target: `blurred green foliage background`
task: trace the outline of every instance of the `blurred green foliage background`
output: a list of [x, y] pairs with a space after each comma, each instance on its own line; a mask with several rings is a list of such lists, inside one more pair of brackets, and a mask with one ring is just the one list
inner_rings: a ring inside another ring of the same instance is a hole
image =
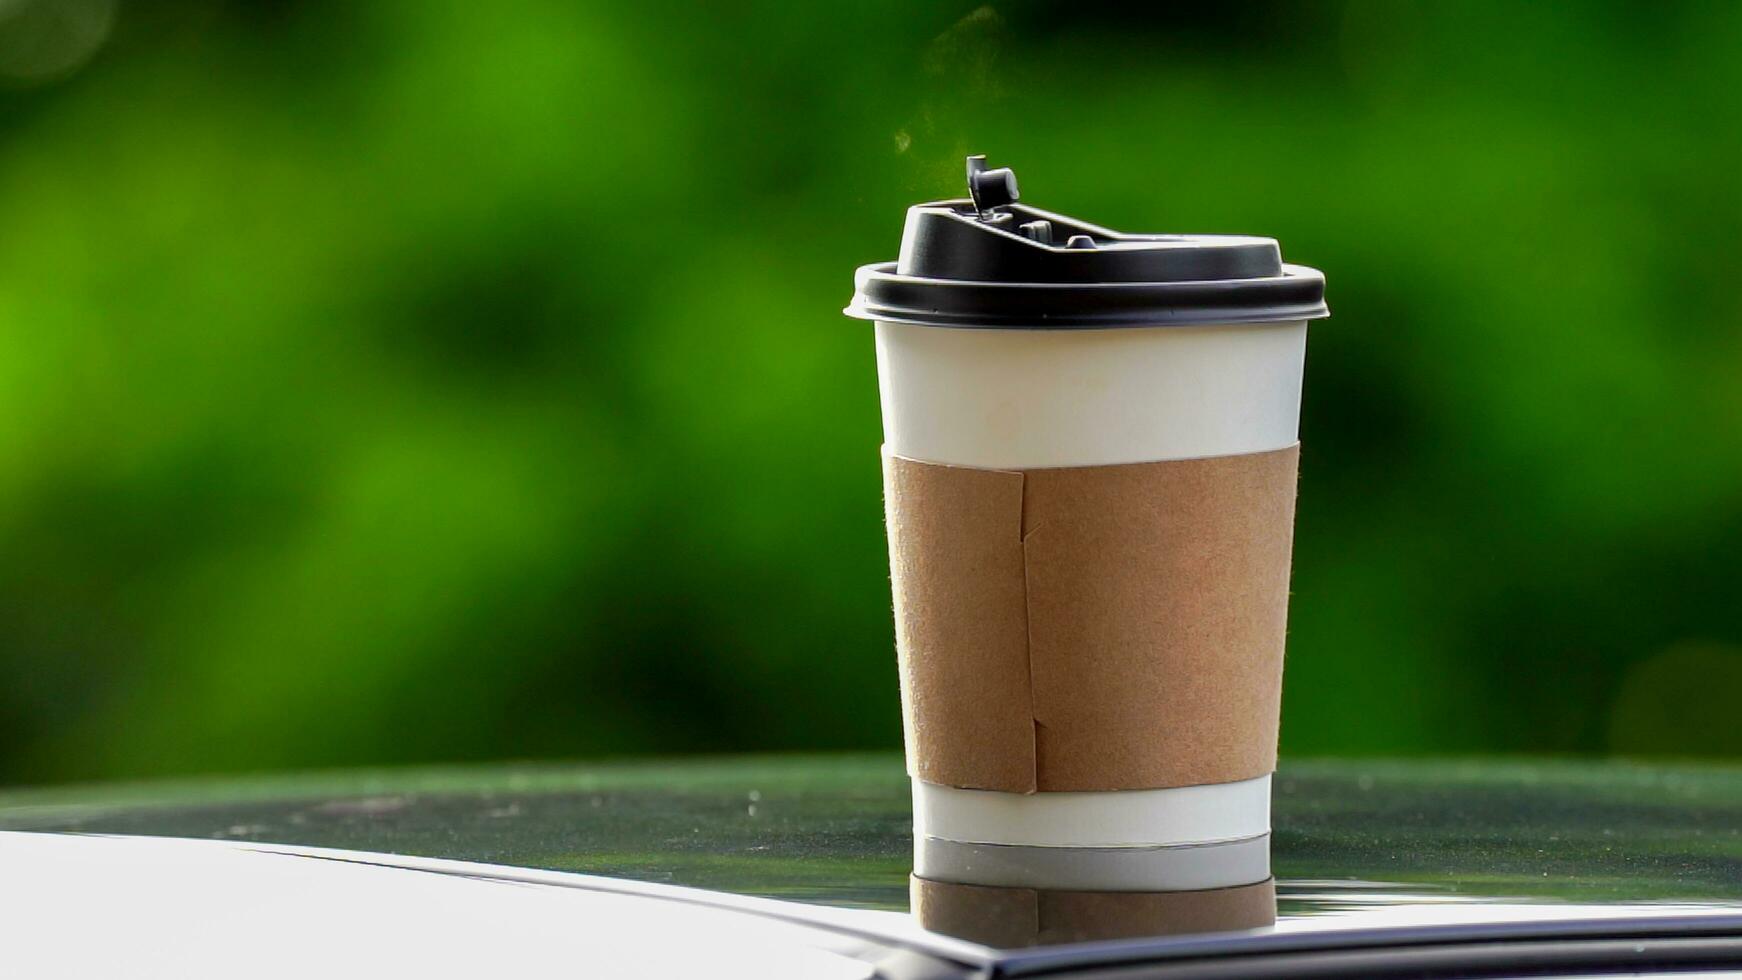
[[855, 265], [893, 257], [906, 204], [959, 193], [963, 154], [982, 151], [1021, 174], [1026, 201], [1130, 230], [1263, 233], [1327, 274], [1333, 317], [1312, 332], [1284, 731], [1288, 754], [1513, 751], [1742, 755], [1742, 4], [1350, 2], [1111, 7], [1063, 3], [316, 3], [0, 0], [0, 781], [20, 782], [358, 763], [899, 745], [870, 330], [841, 316]]

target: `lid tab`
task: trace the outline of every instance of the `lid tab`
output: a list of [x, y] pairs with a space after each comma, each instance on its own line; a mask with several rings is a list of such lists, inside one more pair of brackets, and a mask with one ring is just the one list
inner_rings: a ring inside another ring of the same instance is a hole
[[1008, 168], [987, 170], [985, 155], [968, 156], [966, 163], [967, 179], [971, 199], [980, 220], [992, 220], [994, 210], [1019, 200], [1018, 185], [1013, 171]]

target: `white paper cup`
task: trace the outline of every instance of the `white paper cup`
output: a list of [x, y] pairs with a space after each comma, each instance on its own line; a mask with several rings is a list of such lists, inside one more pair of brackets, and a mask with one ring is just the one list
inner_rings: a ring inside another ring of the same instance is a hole
[[[885, 443], [891, 454], [930, 463], [1000, 469], [1026, 469], [1139, 463], [1263, 452], [1287, 448], [1297, 441], [1307, 324], [1300, 322], [1072, 331], [950, 328], [879, 321], [874, 325]], [[915, 835], [982, 844], [1075, 847], [1131, 847], [1194, 844], [1256, 837], [1269, 832], [1269, 778], [1238, 782], [1150, 790], [1021, 794], [940, 786], [914, 780]]]

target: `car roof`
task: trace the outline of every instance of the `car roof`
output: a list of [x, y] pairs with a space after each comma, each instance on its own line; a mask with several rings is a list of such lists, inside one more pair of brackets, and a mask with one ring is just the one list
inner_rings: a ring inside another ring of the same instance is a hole
[[[812, 929], [847, 930], [854, 942], [945, 956], [1036, 962], [1057, 954], [1047, 950], [993, 952], [957, 937], [926, 934], [907, 917], [912, 851], [907, 783], [897, 757], [878, 755], [677, 760], [581, 765], [509, 765], [63, 788], [0, 793], [0, 829], [206, 839], [248, 854], [367, 853], [378, 868], [431, 859], [494, 869], [483, 878], [501, 884], [507, 875], [550, 874], [613, 884], [613, 896], [644, 903], [649, 897], [621, 889], [682, 887], [721, 901], [775, 899]], [[1742, 773], [1719, 766], [1514, 760], [1409, 762], [1329, 761], [1285, 764], [1276, 779], [1272, 857], [1278, 917], [1275, 928], [1214, 938], [1224, 947], [1308, 936], [1410, 935], [1435, 930], [1698, 918], [1713, 921], [1742, 914]], [[1149, 937], [1147, 956], [1207, 940]]]
[[1078, 974], [1136, 966], [1243, 976], [1291, 975], [1281, 966], [1338, 956], [1358, 976], [1362, 956], [1381, 954], [1392, 967], [1404, 957], [1450, 956], [1467, 963], [1475, 950], [1510, 961], [1547, 939], [1560, 957], [1596, 945], [1595, 963], [1613, 965], [1613, 942], [1626, 939], [1625, 954], [1673, 955], [1677, 943], [1704, 941], [1708, 966], [1715, 941], [1731, 966], [1742, 962], [1742, 915], [1720, 907], [1490, 906], [1486, 915], [1425, 922], [1407, 905], [1365, 914], [1359, 924], [1298, 918], [1273, 929], [1011, 951], [989, 948], [926, 932], [905, 915], [887, 911], [834, 908], [581, 874], [365, 852], [216, 840], [0, 831], [0, 918], [8, 924], [8, 942], [0, 947], [0, 970], [34, 976], [302, 977], [378, 973], [442, 978], [569, 967], [586, 976], [707, 976], [852, 980]]

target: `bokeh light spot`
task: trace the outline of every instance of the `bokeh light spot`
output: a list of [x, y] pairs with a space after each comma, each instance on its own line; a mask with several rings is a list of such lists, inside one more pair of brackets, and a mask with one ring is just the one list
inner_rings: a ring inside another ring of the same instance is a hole
[[72, 74], [89, 61], [109, 36], [115, 19], [116, 0], [0, 0], [0, 75], [13, 82], [36, 83], [55, 80]]

